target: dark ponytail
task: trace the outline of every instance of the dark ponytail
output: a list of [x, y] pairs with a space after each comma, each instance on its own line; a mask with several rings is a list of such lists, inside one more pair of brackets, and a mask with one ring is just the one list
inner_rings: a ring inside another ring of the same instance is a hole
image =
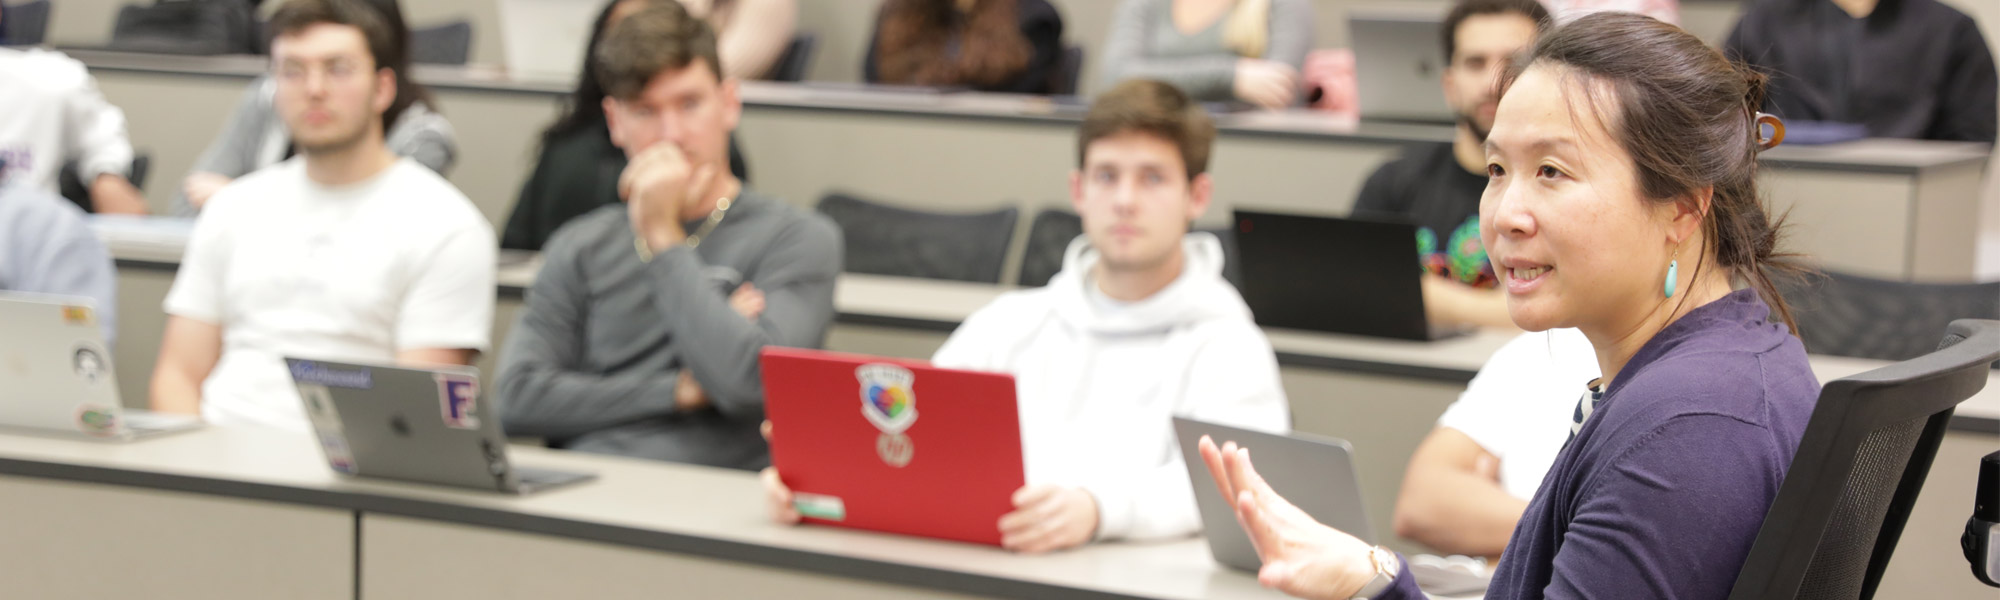
[[[1783, 251], [1784, 217], [1770, 217], [1757, 188], [1758, 153], [1783, 138], [1780, 122], [1770, 141], [1763, 140], [1758, 107], [1762, 106], [1768, 80], [1764, 74], [1732, 62], [1688, 32], [1645, 16], [1607, 11], [1581, 17], [1546, 34], [1525, 58], [1511, 66], [1501, 81], [1503, 90], [1529, 66], [1538, 63], [1560, 65], [1603, 85], [1615, 96], [1608, 105], [1617, 107], [1608, 123], [1611, 134], [1634, 159], [1641, 193], [1652, 202], [1674, 202], [1703, 187], [1713, 186], [1713, 194], [1702, 220], [1705, 242], [1721, 266], [1756, 291], [1796, 336], [1798, 330], [1790, 308], [1780, 294], [1773, 278], [1807, 273], [1797, 254]], [[1695, 275], [1707, 266], [1696, 262]]]

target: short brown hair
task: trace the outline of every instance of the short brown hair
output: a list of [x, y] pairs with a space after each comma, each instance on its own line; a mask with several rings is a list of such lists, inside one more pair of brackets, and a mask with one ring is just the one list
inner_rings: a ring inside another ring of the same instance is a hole
[[649, 82], [662, 72], [684, 68], [696, 61], [704, 62], [719, 80], [722, 76], [714, 31], [707, 23], [689, 14], [680, 2], [654, 2], [625, 17], [612, 26], [601, 44], [595, 50], [597, 60], [596, 75], [607, 96], [625, 101], [637, 97]]
[[392, 69], [397, 86], [397, 96], [381, 118], [385, 133], [406, 109], [417, 103], [424, 103], [434, 112], [440, 110], [426, 89], [411, 78], [407, 48], [408, 31], [403, 21], [399, 3], [395, 0], [287, 0], [273, 14], [266, 28], [271, 33], [267, 45], [278, 37], [297, 34], [313, 25], [328, 24], [353, 27], [361, 31], [376, 69]]
[[1084, 165], [1089, 145], [1100, 139], [1127, 132], [1140, 132], [1160, 137], [1173, 143], [1179, 150], [1187, 175], [1191, 179], [1205, 172], [1217, 129], [1205, 109], [1176, 87], [1160, 81], [1135, 79], [1123, 82], [1098, 97], [1092, 104], [1079, 130], [1077, 152], [1079, 168]]

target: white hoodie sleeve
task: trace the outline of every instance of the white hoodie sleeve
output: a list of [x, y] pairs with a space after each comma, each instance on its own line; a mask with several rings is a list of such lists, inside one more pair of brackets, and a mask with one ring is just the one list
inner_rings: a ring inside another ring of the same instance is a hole
[[78, 160], [78, 175], [86, 185], [100, 176], [107, 173], [128, 177], [134, 154], [127, 136], [123, 111], [108, 102], [97, 89], [93, 78], [84, 75], [79, 86], [66, 95], [64, 106], [66, 124], [64, 134], [70, 157]]
[[[1184, 391], [1177, 415], [1251, 429], [1282, 433], [1289, 430], [1289, 409], [1279, 376], [1275, 353], [1261, 331], [1248, 323], [1228, 325], [1195, 353], [1185, 372], [1180, 374]], [[1188, 473], [1177, 446], [1170, 448], [1168, 462], [1118, 479], [1097, 482], [1085, 486], [1099, 504], [1098, 539], [1154, 539], [1183, 536], [1199, 531], [1201, 526]], [[1205, 477], [1192, 485], [1213, 485]]]

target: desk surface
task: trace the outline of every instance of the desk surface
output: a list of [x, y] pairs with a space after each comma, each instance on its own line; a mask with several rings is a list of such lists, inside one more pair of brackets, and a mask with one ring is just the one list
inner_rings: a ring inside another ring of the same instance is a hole
[[[999, 120], [1052, 123], [1068, 129], [1081, 119], [1083, 106], [1078, 100], [1018, 95], [974, 93], [944, 93], [876, 88], [847, 84], [798, 84], [744, 82], [741, 95], [746, 107]], [[1873, 139], [1823, 146], [1784, 145], [1762, 155], [1766, 164], [1778, 167], [1897, 173], [1913, 173], [1934, 168], [1957, 167], [1982, 168], [1991, 145], [1974, 143]], [[1450, 141], [1454, 129], [1446, 125], [1344, 120], [1316, 111], [1252, 112], [1219, 115], [1217, 125], [1224, 134], [1291, 136], [1334, 141], [1406, 143]], [[268, 58], [253, 55], [185, 56], [137, 53], [66, 47], [63, 51], [92, 69], [156, 74], [255, 77], [268, 71]], [[501, 69], [488, 65], [459, 66], [419, 65], [414, 72], [417, 80], [432, 88], [561, 96], [572, 91], [566, 82], [514, 80]]]
[[[1436, 380], [1468, 382], [1490, 356], [1517, 333], [1486, 330], [1431, 343], [1269, 328], [1265, 330], [1281, 364]], [[844, 273], [836, 286], [835, 306], [840, 322], [947, 332], [1011, 287], [988, 284]], [[122, 263], [172, 268], [178, 264], [190, 225], [187, 219], [112, 217], [98, 216], [92, 223], [116, 260]], [[1960, 407], [1955, 423], [1974, 430], [1991, 431], [2000, 428], [2000, 371], [1995, 372], [1986, 388]], [[532, 283], [541, 263], [538, 256], [512, 252], [503, 254], [496, 276], [500, 294], [517, 296]], [[1887, 361], [1816, 355], [1812, 357], [1815, 373], [1824, 382], [1887, 365]]]
[[180, 491], [380, 513], [689, 554], [797, 570], [975, 594], [1041, 598], [1274, 598], [1277, 594], [1258, 588], [1254, 576], [1214, 564], [1200, 538], [1157, 543], [1100, 544], [1044, 556], [1023, 556], [988, 547], [826, 527], [776, 525], [766, 520], [757, 476], [748, 472], [583, 454], [517, 446], [509, 449], [519, 464], [597, 472], [597, 481], [524, 497], [340, 477], [327, 470], [312, 437], [253, 427], [210, 427], [203, 430], [126, 444], [51, 437], [0, 435], [0, 474], [5, 474]]

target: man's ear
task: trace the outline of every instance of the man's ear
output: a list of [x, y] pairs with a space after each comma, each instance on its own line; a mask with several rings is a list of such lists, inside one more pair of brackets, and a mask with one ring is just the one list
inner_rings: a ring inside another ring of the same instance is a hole
[[625, 144], [620, 125], [621, 116], [619, 112], [616, 99], [606, 95], [601, 101], [602, 110], [606, 119], [607, 128], [614, 146], [623, 149]]
[[384, 113], [393, 105], [398, 92], [395, 70], [388, 68], [379, 68], [376, 72], [377, 81], [376, 94], [371, 103], [376, 113]]
[[1194, 177], [1190, 182], [1189, 197], [1187, 220], [1193, 222], [1206, 212], [1212, 203], [1213, 193], [1213, 180], [1209, 173], [1203, 173]]

